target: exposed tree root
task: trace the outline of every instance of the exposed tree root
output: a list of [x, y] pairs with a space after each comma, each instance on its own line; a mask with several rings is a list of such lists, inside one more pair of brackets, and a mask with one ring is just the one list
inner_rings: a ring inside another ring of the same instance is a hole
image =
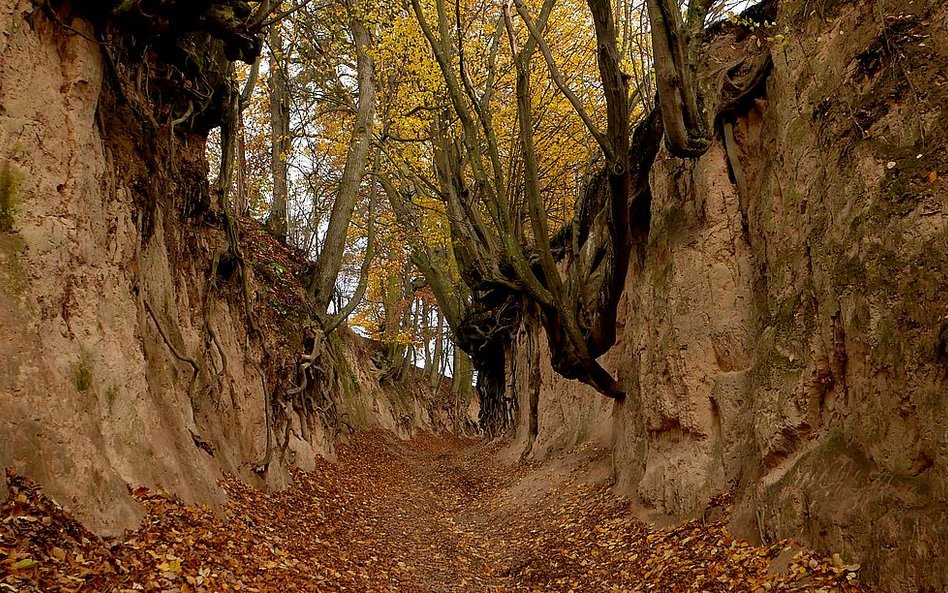
[[265, 403], [264, 409], [265, 413], [266, 437], [265, 450], [264, 457], [252, 465], [252, 469], [255, 473], [262, 474], [266, 472], [272, 460], [273, 441], [272, 436], [272, 420], [270, 396], [267, 384], [266, 376], [261, 367], [253, 358], [248, 357], [247, 359], [258, 373], [261, 381]]
[[193, 390], [199, 376], [200, 368], [196, 361], [192, 358], [183, 354], [179, 351], [163, 328], [157, 316], [147, 298], [143, 300], [145, 308], [162, 338], [173, 355], [179, 360], [187, 363], [192, 367], [193, 373], [188, 390], [189, 397], [193, 397]]

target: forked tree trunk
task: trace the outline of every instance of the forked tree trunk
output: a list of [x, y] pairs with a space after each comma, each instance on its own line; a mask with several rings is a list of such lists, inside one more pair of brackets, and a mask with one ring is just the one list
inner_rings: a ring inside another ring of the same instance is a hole
[[358, 94], [354, 126], [348, 149], [346, 162], [331, 213], [322, 250], [317, 259], [314, 275], [308, 286], [318, 311], [325, 313], [332, 298], [336, 279], [341, 270], [348, 228], [366, 169], [366, 163], [371, 144], [375, 112], [375, 67], [371, 52], [372, 42], [370, 32], [360, 18], [350, 13], [350, 29], [353, 39], [357, 64]]

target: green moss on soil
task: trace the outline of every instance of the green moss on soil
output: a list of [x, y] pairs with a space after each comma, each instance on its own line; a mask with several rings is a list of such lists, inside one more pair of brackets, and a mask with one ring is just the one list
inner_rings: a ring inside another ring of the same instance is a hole
[[587, 440], [591, 432], [591, 424], [590, 419], [587, 414], [583, 414], [578, 425], [574, 445], [581, 444]]
[[84, 393], [88, 391], [92, 385], [93, 378], [91, 366], [90, 355], [85, 349], [81, 349], [80, 354], [80, 359], [78, 363], [74, 368], [73, 375], [73, 381], [75, 386], [79, 392]]
[[0, 268], [4, 271], [0, 275], [3, 279], [3, 289], [8, 295], [19, 296], [24, 293], [28, 285], [28, 274], [21, 257], [26, 248], [25, 242], [18, 234], [0, 234]]
[[13, 168], [8, 160], [0, 168], [0, 232], [11, 232], [15, 221], [17, 194], [21, 181], [21, 177], [18, 171]]
[[105, 397], [106, 401], [109, 411], [111, 411], [117, 398], [118, 391], [116, 385], [110, 385], [107, 389], [105, 393]]
[[349, 415], [349, 419], [356, 428], [364, 428], [370, 426], [370, 412], [367, 401], [360, 396], [362, 389], [357, 375], [346, 355], [346, 349], [342, 336], [337, 332], [333, 332], [327, 339], [327, 345], [332, 367], [335, 371], [335, 386], [341, 391], [340, 411]]

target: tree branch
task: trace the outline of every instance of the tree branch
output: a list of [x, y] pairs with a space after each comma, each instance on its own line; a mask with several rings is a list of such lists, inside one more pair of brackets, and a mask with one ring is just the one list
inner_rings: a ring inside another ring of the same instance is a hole
[[[608, 139], [599, 129], [592, 120], [582, 103], [565, 82], [541, 33], [542, 28], [534, 24], [525, 5], [522, 0], [514, 0], [518, 13], [529, 31], [532, 39], [537, 43], [546, 63], [554, 82], [559, 90], [567, 99], [605, 154], [607, 159], [611, 160], [614, 150]], [[545, 0], [542, 10], [547, 10], [548, 5], [552, 9], [555, 0]]]

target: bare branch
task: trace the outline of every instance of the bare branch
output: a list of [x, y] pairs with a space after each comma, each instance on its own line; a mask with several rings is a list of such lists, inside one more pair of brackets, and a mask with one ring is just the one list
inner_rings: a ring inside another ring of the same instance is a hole
[[[612, 159], [614, 148], [606, 137], [594, 123], [579, 99], [565, 82], [542, 35], [539, 27], [534, 24], [522, 0], [514, 0], [518, 13], [530, 32], [531, 38], [539, 47], [556, 86], [569, 102], [606, 155], [608, 159]], [[551, 10], [555, 0], [544, 0], [543, 10]]]

